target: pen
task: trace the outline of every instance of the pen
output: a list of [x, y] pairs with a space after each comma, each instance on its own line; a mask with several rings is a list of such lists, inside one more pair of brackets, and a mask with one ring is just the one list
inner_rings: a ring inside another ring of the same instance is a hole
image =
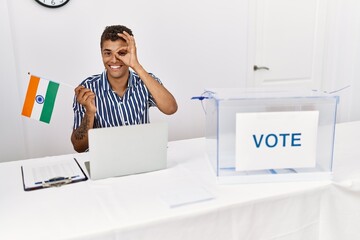
[[55, 177], [50, 179], [46, 181], [45, 182], [45, 183], [52, 182], [62, 181], [70, 178], [60, 177]]
[[[45, 182], [45, 183], [61, 181], [66, 180], [73, 179], [79, 177], [79, 175], [74, 175], [76, 176], [66, 177], [58, 177], [52, 178], [46, 181]], [[41, 181], [37, 181], [39, 182], [35, 182], [35, 185], [43, 184], [43, 182]]]
[[70, 177], [54, 177], [56, 178], [52, 178], [46, 181], [41, 185], [44, 187], [53, 187], [51, 186], [59, 187], [61, 186], [69, 183], [72, 182], [72, 178]]

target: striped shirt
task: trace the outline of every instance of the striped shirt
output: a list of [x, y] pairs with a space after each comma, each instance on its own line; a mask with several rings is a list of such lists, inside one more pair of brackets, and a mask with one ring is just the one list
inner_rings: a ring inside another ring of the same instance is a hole
[[[86, 79], [80, 84], [94, 92], [96, 96], [95, 98], [95, 102], [97, 109], [94, 122], [94, 128], [112, 127], [117, 126], [149, 123], [149, 107], [156, 106], [155, 102], [153, 98], [143, 82], [135, 72], [130, 71], [128, 82], [128, 86], [122, 98], [120, 97], [112, 90], [107, 77], [106, 70], [101, 74], [92, 76]], [[76, 129], [81, 125], [81, 122], [85, 114], [85, 108], [77, 102], [75, 97], [73, 102], [74, 120], [73, 128]], [[151, 74], [160, 84], [162, 83], [158, 78]]]

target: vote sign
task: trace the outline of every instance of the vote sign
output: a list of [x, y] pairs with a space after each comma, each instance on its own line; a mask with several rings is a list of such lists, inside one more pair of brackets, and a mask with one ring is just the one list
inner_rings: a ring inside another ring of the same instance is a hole
[[290, 112], [267, 112], [245, 113], [236, 113], [236, 119], [235, 162], [236, 171], [243, 171], [269, 169], [298, 168], [314, 168], [316, 164], [316, 153], [319, 111], [292, 111]]

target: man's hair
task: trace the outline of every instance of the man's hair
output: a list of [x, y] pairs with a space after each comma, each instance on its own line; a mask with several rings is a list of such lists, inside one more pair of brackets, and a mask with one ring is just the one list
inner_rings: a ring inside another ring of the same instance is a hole
[[102, 48], [103, 44], [103, 42], [108, 40], [115, 41], [119, 40], [119, 39], [124, 41], [126, 40], [116, 34], [120, 33], [124, 33], [122, 32], [124, 31], [133, 36], [132, 30], [122, 25], [114, 25], [110, 26], [107, 26], [104, 30], [101, 36], [101, 37], [100, 47]]

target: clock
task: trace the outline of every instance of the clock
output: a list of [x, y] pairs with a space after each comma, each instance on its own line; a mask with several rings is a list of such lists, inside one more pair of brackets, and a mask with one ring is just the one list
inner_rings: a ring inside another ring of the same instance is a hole
[[71, 0], [35, 0], [35, 1], [43, 6], [51, 8], [56, 8], [61, 7], [68, 3]]

